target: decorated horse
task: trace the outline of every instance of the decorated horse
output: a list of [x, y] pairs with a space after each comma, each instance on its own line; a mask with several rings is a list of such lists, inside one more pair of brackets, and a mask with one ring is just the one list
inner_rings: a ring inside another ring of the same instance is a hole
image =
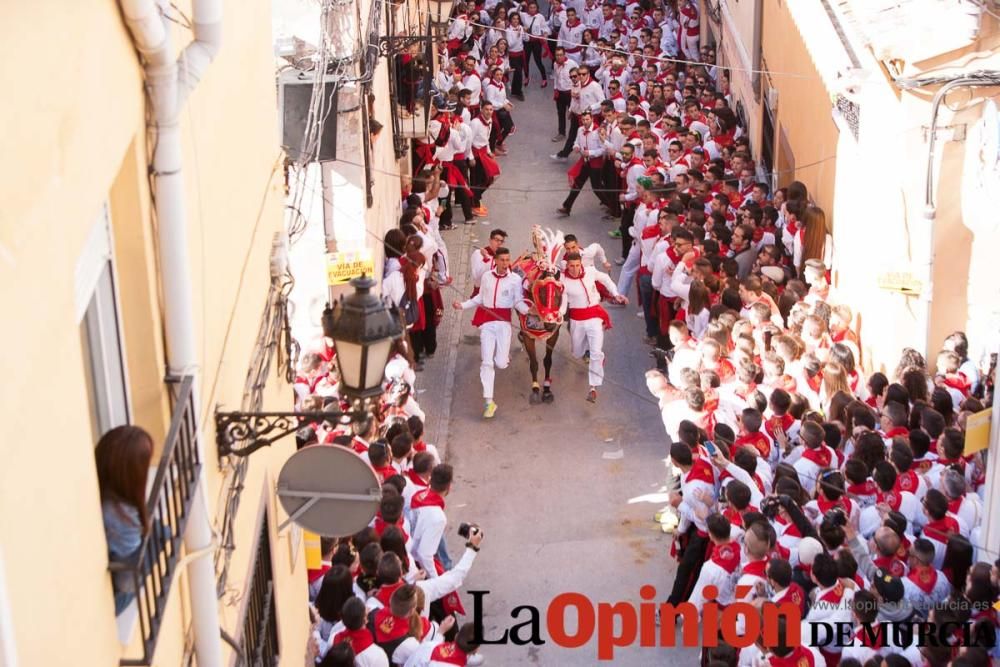
[[[531, 304], [528, 314], [519, 314], [520, 326], [519, 338], [527, 352], [532, 379], [532, 390], [528, 400], [533, 404], [541, 402], [550, 403], [555, 399], [551, 387], [551, 371], [553, 350], [558, 340], [563, 317], [560, 312], [563, 295], [563, 286], [559, 280], [558, 261], [563, 251], [563, 234], [536, 225], [532, 227], [531, 237], [533, 249], [524, 253], [512, 263], [512, 270], [524, 279], [525, 299]], [[540, 386], [538, 380], [539, 366], [537, 352], [537, 343], [545, 343], [544, 368], [544, 385]]]

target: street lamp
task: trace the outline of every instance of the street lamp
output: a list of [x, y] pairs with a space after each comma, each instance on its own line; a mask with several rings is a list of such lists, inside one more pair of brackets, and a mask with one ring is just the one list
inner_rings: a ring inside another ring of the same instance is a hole
[[439, 28], [447, 24], [450, 18], [451, 13], [455, 3], [454, 0], [428, 0], [429, 14], [433, 26]]
[[[370, 292], [376, 283], [366, 275], [350, 280], [355, 292], [325, 308], [322, 319], [324, 335], [334, 340], [341, 393], [351, 401], [350, 411], [330, 410], [307, 412], [224, 412], [216, 410], [215, 416], [218, 456], [247, 456], [298, 430], [303, 424], [326, 421], [336, 423], [347, 417], [358, 420], [367, 416], [366, 400], [381, 394], [385, 367], [389, 359], [393, 342], [405, 333], [397, 308]], [[235, 447], [237, 442], [245, 442], [243, 446]]]
[[324, 311], [322, 321], [325, 336], [334, 341], [341, 393], [354, 401], [360, 401], [379, 395], [382, 391], [384, 372], [394, 341], [403, 335], [404, 331], [397, 309], [371, 292], [376, 283], [366, 275], [350, 280], [355, 293], [337, 301], [332, 308], [329, 304]]

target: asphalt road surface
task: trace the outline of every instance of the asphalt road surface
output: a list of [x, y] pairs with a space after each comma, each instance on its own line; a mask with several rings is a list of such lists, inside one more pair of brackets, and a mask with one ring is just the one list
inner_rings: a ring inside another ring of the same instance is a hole
[[[596, 405], [585, 401], [588, 383], [585, 363], [571, 358], [569, 335], [564, 329], [556, 350], [553, 373], [555, 400], [552, 404], [529, 405], [530, 383], [527, 356], [514, 337], [510, 367], [497, 373], [495, 399], [499, 407], [494, 420], [483, 420], [478, 331], [470, 323], [472, 311], [454, 312], [449, 303], [469, 295], [468, 258], [471, 249], [487, 243], [490, 228], [506, 229], [513, 256], [529, 248], [529, 230], [534, 223], [576, 234], [584, 245], [598, 240], [612, 261], [620, 254], [620, 242], [606, 234], [618, 224], [602, 220], [597, 198], [586, 188], [567, 219], [554, 213], [567, 193], [566, 163], [549, 159], [561, 145], [550, 141], [557, 127], [551, 86], [541, 90], [536, 77], [512, 113], [518, 130], [508, 141], [509, 156], [500, 158], [503, 173], [484, 199], [491, 215], [474, 226], [463, 226], [457, 211], [458, 230], [445, 232], [456, 282], [445, 294], [446, 314], [439, 335], [439, 350], [420, 377], [418, 399], [428, 415], [428, 439], [445, 447], [447, 460], [456, 466], [456, 482], [447, 502], [451, 555], [460, 555], [463, 541], [453, 532], [462, 521], [479, 523], [487, 535], [464, 590], [490, 590], [483, 603], [486, 638], [496, 638], [507, 628], [530, 618], [525, 610], [513, 621], [510, 612], [522, 604], [538, 607], [545, 645], [495, 645], [482, 648], [488, 665], [597, 665], [596, 636], [580, 648], [568, 649], [553, 644], [545, 627], [548, 602], [560, 593], [577, 591], [596, 603], [625, 601], [638, 606], [640, 586], [653, 585], [665, 601], [676, 569], [668, 554], [670, 540], [653, 520], [653, 514], [663, 503], [664, 460], [669, 449], [655, 402], [645, 389], [644, 372], [653, 366], [632, 291], [629, 307], [608, 309], [615, 324], [605, 338], [606, 378]], [[697, 649], [635, 647], [615, 650], [614, 665], [697, 665]], [[567, 614], [567, 631], [575, 632], [575, 612]], [[472, 597], [467, 593], [462, 596], [470, 614]]]

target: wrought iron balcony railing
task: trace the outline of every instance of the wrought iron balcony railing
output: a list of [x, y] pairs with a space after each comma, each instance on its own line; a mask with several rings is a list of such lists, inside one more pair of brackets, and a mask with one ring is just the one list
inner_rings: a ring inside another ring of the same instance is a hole
[[141, 658], [122, 658], [120, 665], [151, 665], [156, 644], [170, 590], [180, 557], [182, 540], [202, 466], [198, 451], [198, 424], [192, 397], [193, 377], [186, 376], [181, 379], [168, 434], [147, 501], [147, 509], [152, 527], [137, 553], [130, 562], [117, 562], [110, 565], [111, 572], [125, 572], [132, 583], [135, 598], [131, 604], [135, 606], [143, 651]]

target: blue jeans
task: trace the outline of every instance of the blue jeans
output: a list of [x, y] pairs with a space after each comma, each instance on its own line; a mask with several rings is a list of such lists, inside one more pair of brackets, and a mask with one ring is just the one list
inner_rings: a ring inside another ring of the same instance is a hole
[[657, 313], [655, 307], [655, 300], [656, 294], [653, 289], [651, 282], [652, 278], [651, 274], [641, 273], [639, 276], [639, 288], [646, 329], [646, 337], [655, 337], [658, 333], [658, 326]]
[[442, 538], [439, 545], [438, 550], [436, 555], [445, 571], [452, 569], [453, 564], [448, 553], [445, 539]]

